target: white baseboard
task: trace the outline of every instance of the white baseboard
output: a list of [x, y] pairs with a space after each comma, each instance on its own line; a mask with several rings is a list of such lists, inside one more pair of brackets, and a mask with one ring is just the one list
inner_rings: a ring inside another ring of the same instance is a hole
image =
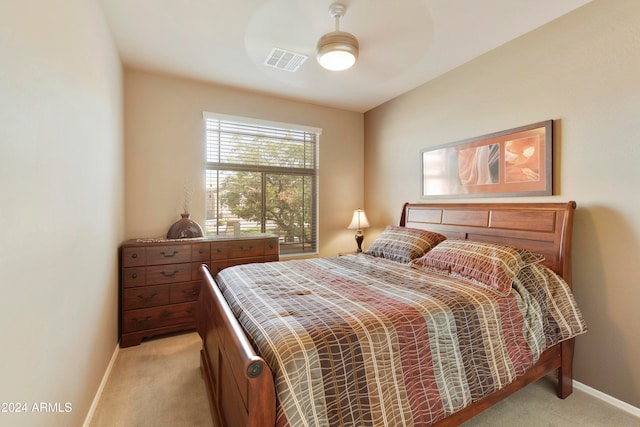
[[604, 393], [597, 390], [579, 382], [574, 380], [573, 383], [573, 387], [592, 396], [608, 403], [636, 417], [640, 418], [640, 408], [638, 408]]
[[91, 406], [88, 412], [82, 427], [88, 427], [90, 425], [96, 409], [102, 395], [104, 389], [116, 360], [119, 350], [119, 346], [116, 342], [116, 347], [105, 372], [99, 387], [94, 398]]

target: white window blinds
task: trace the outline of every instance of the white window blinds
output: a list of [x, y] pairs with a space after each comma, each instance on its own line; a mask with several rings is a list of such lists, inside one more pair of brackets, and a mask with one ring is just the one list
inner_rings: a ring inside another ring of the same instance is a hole
[[241, 233], [275, 233], [280, 237], [281, 254], [317, 253], [317, 198], [319, 129], [293, 125], [204, 113], [206, 136], [206, 155], [207, 159], [206, 182], [206, 233], [210, 235]]

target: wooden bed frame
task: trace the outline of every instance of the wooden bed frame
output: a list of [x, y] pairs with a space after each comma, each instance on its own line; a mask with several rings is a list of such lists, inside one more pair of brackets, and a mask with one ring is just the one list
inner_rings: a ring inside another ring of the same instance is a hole
[[[276, 399], [272, 372], [264, 360], [256, 353], [230, 309], [207, 268], [203, 264], [204, 280], [198, 303], [197, 326], [203, 342], [201, 353], [201, 366], [208, 392], [214, 424], [222, 426], [274, 427], [276, 414]], [[571, 238], [575, 202], [562, 203], [506, 203], [404, 204], [399, 225], [436, 231], [450, 238], [478, 240], [526, 248], [545, 256], [544, 264], [562, 276], [571, 287]], [[557, 396], [564, 399], [572, 393], [572, 370], [574, 339], [569, 339], [547, 350], [530, 370], [510, 384], [435, 424], [439, 426], [459, 425], [520, 389], [554, 371], [558, 372]]]

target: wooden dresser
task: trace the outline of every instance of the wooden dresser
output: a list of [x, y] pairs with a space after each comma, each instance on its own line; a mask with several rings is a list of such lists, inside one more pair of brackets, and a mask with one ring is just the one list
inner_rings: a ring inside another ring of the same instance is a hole
[[195, 328], [195, 317], [196, 301], [200, 292], [201, 278], [200, 265], [207, 264], [214, 275], [224, 268], [234, 265], [257, 262], [279, 261], [279, 243], [276, 235], [252, 235], [247, 237], [231, 238], [209, 238], [172, 240], [158, 239], [134, 239], [126, 241], [122, 246], [122, 264], [120, 286], [121, 299], [120, 314], [121, 348], [140, 344], [142, 339], [161, 334]]

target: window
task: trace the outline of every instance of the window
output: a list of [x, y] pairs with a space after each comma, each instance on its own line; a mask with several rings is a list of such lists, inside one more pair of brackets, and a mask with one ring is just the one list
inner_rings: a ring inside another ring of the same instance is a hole
[[317, 253], [318, 142], [321, 129], [220, 115], [205, 112], [207, 157], [206, 174], [206, 201], [205, 234], [210, 235], [227, 235], [257, 233], [273, 233], [279, 236], [281, 254], [294, 254]]

